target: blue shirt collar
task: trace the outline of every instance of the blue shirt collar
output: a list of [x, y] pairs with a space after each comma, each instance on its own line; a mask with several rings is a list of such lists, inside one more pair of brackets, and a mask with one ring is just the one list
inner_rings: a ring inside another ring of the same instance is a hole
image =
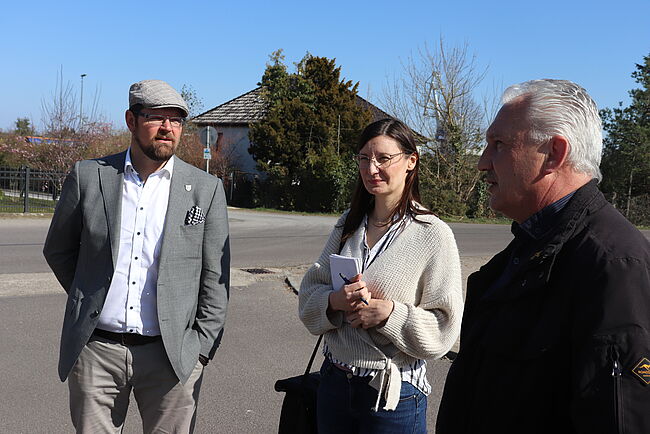
[[521, 231], [536, 240], [543, 238], [546, 234], [556, 226], [559, 216], [560, 211], [565, 207], [576, 191], [573, 191], [560, 199], [550, 204], [531, 216], [521, 224], [514, 223], [511, 229], [516, 238]]

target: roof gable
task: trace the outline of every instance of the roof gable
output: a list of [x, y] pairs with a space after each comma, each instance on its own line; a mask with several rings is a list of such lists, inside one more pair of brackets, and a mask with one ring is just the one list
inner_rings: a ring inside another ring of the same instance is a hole
[[[191, 119], [197, 125], [214, 124], [246, 125], [263, 119], [268, 110], [267, 104], [264, 100], [261, 94], [261, 86], [250, 91], [213, 108]], [[374, 121], [386, 118], [393, 118], [390, 115], [371, 103], [356, 94], [356, 103], [360, 106], [370, 111]]]
[[191, 119], [191, 121], [197, 124], [248, 124], [263, 119], [267, 112], [267, 105], [261, 94], [261, 86], [213, 108]]

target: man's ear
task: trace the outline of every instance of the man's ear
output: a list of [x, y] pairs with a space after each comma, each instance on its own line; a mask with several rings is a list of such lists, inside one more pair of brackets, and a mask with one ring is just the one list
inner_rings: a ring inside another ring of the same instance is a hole
[[566, 138], [559, 135], [554, 135], [547, 144], [547, 157], [544, 163], [543, 171], [545, 175], [556, 172], [564, 166], [568, 157], [570, 146]]
[[125, 113], [125, 120], [128, 128], [132, 133], [135, 131], [136, 127], [136, 121], [135, 116], [133, 112], [129, 110], [128, 109]]

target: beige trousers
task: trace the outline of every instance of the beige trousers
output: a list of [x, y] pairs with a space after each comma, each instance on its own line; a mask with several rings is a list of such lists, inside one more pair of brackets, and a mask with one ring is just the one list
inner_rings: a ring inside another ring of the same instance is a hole
[[197, 405], [204, 367], [198, 362], [186, 384], [180, 383], [169, 362], [161, 340], [148, 344], [128, 347], [102, 338], [93, 336], [80, 355], [68, 378], [71, 417], [77, 433], [95, 434], [104, 433], [121, 433], [126, 416], [131, 393], [133, 392], [143, 424], [143, 433], [192, 433], [194, 429]]

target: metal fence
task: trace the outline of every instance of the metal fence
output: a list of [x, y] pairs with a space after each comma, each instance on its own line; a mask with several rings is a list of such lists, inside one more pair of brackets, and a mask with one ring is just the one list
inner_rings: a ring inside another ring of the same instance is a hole
[[67, 174], [58, 172], [33, 170], [28, 167], [14, 168], [0, 167], [0, 212], [17, 213], [49, 213], [54, 211], [62, 183]]

